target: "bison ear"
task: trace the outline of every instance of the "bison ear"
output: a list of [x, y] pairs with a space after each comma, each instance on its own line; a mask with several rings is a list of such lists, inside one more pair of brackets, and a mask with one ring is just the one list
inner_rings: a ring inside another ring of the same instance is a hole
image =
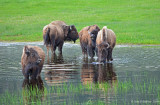
[[26, 55], [29, 56], [30, 54], [30, 52], [28, 46], [25, 46], [24, 49]]
[[62, 26], [64, 31], [64, 36], [67, 37], [70, 27], [71, 26], [65, 25]]

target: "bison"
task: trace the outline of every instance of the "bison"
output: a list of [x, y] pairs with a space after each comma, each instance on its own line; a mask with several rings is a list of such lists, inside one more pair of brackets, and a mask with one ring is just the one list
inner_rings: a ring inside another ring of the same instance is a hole
[[57, 46], [59, 51], [62, 55], [62, 48], [65, 40], [66, 41], [74, 41], [75, 44], [75, 41], [79, 38], [77, 30], [75, 26], [73, 25], [67, 25], [65, 22], [61, 21], [54, 21], [49, 24], [45, 26], [44, 25], [43, 31], [43, 35], [44, 45], [46, 45], [47, 49], [47, 55], [49, 55], [49, 49], [51, 46], [51, 50], [53, 54], [55, 53]]
[[96, 45], [98, 50], [98, 58], [99, 62], [106, 62], [106, 60], [107, 58], [107, 61], [111, 61], [113, 60], [112, 55], [112, 51], [116, 44], [116, 38], [115, 34], [111, 29], [107, 29], [107, 28], [105, 25], [98, 33], [96, 41]]
[[45, 54], [44, 52], [40, 47], [36, 46], [31, 46], [27, 45], [29, 46], [24, 46], [22, 56], [21, 58], [22, 72], [25, 78], [28, 79], [29, 77], [34, 78], [38, 78], [36, 77], [40, 76], [41, 71], [44, 63], [45, 58]]
[[100, 29], [97, 25], [91, 25], [93, 26], [88, 26], [83, 28], [79, 33], [80, 44], [81, 46], [83, 55], [86, 56], [84, 55], [88, 56], [89, 55], [92, 59], [94, 57], [95, 53], [96, 43], [96, 39], [98, 32]]

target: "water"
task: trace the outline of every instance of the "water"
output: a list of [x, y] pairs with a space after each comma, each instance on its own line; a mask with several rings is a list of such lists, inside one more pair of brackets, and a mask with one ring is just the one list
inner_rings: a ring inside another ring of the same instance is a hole
[[[93, 59], [89, 58], [87, 59], [83, 57], [80, 46], [77, 44], [72, 44], [66, 43], [63, 48], [63, 55], [59, 55], [59, 54], [52, 56], [50, 51], [49, 57], [46, 56], [45, 63], [43, 69], [41, 73], [41, 77], [37, 80], [26, 81], [22, 75], [21, 64], [21, 60], [22, 50], [25, 45], [36, 45], [42, 48], [46, 53], [46, 49], [41, 42], [29, 43], [5, 43], [1, 42], [0, 47], [0, 104], [39, 104], [69, 104], [67, 105], [76, 104], [81, 105], [90, 104], [88, 105], [97, 104], [118, 104], [116, 105], [125, 104], [131, 105], [138, 104], [156, 104], [160, 104], [160, 53], [160, 46], [141, 46], [117, 45], [113, 52], [113, 57], [114, 61], [106, 64], [101, 64], [97, 63], [97, 56]], [[35, 94], [32, 94], [33, 89], [27, 88], [23, 88], [27, 85], [33, 86], [35, 89], [39, 88], [39, 90], [35, 90]], [[38, 91], [42, 90], [42, 92]], [[23, 91], [27, 91], [26, 93]]]

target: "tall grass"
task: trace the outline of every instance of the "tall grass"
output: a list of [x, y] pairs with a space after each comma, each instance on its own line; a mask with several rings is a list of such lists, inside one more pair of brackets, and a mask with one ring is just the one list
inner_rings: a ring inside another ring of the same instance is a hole
[[[43, 104], [44, 105], [50, 105], [54, 104], [54, 102], [60, 104], [70, 104], [79, 105], [83, 104], [88, 105], [106, 105], [104, 104], [116, 105], [120, 104], [129, 105], [135, 104], [138, 102], [148, 104], [152, 104], [150, 98], [155, 97], [155, 100], [153, 100], [154, 105], [155, 104], [160, 104], [160, 86], [157, 81], [152, 80], [144, 81], [143, 84], [137, 83], [132, 84], [132, 80], [122, 82], [121, 81], [113, 83], [106, 82], [100, 83], [89, 83], [85, 84], [79, 83], [75, 84], [71, 83], [64, 83], [60, 85], [54, 85], [48, 88], [44, 87], [43, 91], [37, 88], [39, 87], [29, 88], [23, 88], [23, 90], [15, 93], [16, 92], [10, 92], [6, 91], [5, 93], [1, 94], [0, 95], [0, 104], [2, 105], [6, 105], [10, 104], [15, 105], [19, 104], [20, 105], [26, 104], [35, 105]], [[83, 102], [81, 100], [82, 96], [78, 101], [75, 97], [78, 95], [83, 96], [88, 95], [93, 95], [93, 97], [99, 98], [96, 100], [92, 99], [92, 98], [87, 100]], [[126, 96], [132, 96], [132, 100], [125, 100]], [[141, 95], [139, 94], [144, 94], [144, 97], [143, 97], [139, 99], [139, 96], [136, 97], [136, 95]], [[97, 92], [101, 94], [101, 97], [97, 97]], [[109, 99], [107, 102], [103, 99]]]
[[43, 26], [49, 23], [54, 20], [61, 20], [65, 21], [68, 25], [74, 24], [77, 28], [79, 32], [83, 27], [90, 25], [96, 24], [102, 28], [105, 24], [109, 28], [113, 29], [116, 34], [117, 38], [117, 43], [146, 44], [160, 44], [160, 29], [159, 31], [160, 25], [160, 14], [159, 10], [160, 8], [160, 4], [159, 0], [97, 0], [45, 0], [47, 1], [41, 0], [1, 0], [0, 3], [0, 41], [42, 41], [42, 30]]

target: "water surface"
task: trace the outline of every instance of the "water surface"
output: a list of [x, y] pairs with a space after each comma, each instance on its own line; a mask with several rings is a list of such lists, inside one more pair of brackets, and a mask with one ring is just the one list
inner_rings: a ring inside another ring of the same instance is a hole
[[[20, 61], [21, 61], [22, 50], [25, 45], [35, 45], [41, 47], [46, 53], [46, 49], [41, 42], [29, 43], [2, 43], [1, 41], [0, 46], [0, 96], [4, 98], [9, 101], [0, 100], [0, 104], [12, 104], [12, 100], [17, 104], [22, 104], [26, 103], [33, 104], [90, 104], [129, 104], [160, 104], [160, 65], [160, 46], [139, 46], [117, 45], [113, 52], [113, 57], [114, 61], [112, 63], [102, 64], [97, 64], [97, 57], [94, 57], [94, 59], [88, 58], [84, 58], [81, 52], [81, 47], [77, 44], [73, 44], [65, 43], [63, 49], [63, 55], [59, 55], [58, 52], [54, 55], [51, 54], [47, 57], [46, 55], [45, 63], [43, 69], [41, 73], [41, 78], [36, 80], [26, 81], [22, 74], [21, 65]], [[41, 93], [36, 93], [36, 95], [31, 95], [29, 99], [26, 94], [20, 94], [27, 90], [25, 87], [27, 85], [37, 86], [39, 89], [44, 91]], [[18, 101], [12, 97], [17, 97], [19, 101]], [[8, 98], [6, 94], [12, 95]]]

